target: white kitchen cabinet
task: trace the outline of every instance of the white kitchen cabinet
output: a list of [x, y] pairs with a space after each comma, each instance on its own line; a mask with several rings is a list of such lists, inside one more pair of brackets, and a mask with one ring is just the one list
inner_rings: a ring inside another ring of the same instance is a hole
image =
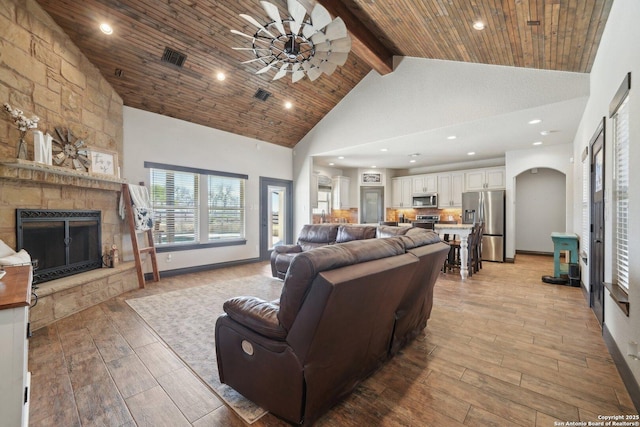
[[505, 170], [502, 166], [498, 168], [489, 168], [466, 171], [465, 174], [464, 191], [476, 191], [496, 189], [505, 189]]
[[437, 193], [438, 187], [437, 174], [430, 174], [428, 175], [420, 175], [412, 176], [412, 193], [416, 194], [420, 194]]
[[460, 172], [456, 173], [451, 173], [438, 175], [438, 208], [442, 209], [451, 208], [460, 208], [462, 205], [462, 196], [463, 190], [464, 174]]
[[0, 344], [3, 354], [0, 360], [0, 410], [1, 418], [0, 423], [4, 426], [28, 426], [30, 375], [28, 371], [28, 319], [31, 291], [31, 266], [20, 266], [18, 267], [6, 267], [7, 273], [3, 279], [0, 288]]
[[396, 208], [411, 208], [412, 204], [412, 176], [402, 177], [392, 178], [392, 206]]
[[350, 202], [350, 188], [349, 190], [350, 182], [350, 178], [342, 176], [334, 176], [332, 180], [332, 209], [348, 209], [351, 207]]

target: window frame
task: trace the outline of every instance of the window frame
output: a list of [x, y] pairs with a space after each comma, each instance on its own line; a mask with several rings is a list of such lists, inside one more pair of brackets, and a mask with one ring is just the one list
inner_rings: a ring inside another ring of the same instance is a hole
[[[198, 206], [199, 218], [199, 238], [197, 242], [191, 243], [184, 243], [162, 244], [156, 245], [156, 253], [190, 250], [194, 250], [219, 247], [245, 245], [247, 243], [246, 236], [246, 187], [248, 179], [248, 175], [228, 172], [189, 167], [146, 161], [145, 160], [144, 167], [149, 170], [149, 176], [151, 176], [151, 169], [159, 169], [177, 172], [185, 172], [195, 174], [199, 176], [199, 202]], [[215, 240], [209, 240], [209, 202], [208, 198], [209, 192], [209, 181], [208, 176], [213, 176], [242, 179], [244, 188], [242, 193], [243, 199], [241, 203], [243, 211], [243, 235], [239, 238], [230, 238]], [[204, 235], [207, 239], [202, 239]]]

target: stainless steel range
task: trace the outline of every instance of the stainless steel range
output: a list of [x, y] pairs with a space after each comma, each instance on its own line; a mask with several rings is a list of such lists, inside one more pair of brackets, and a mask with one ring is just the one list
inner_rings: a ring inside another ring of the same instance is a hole
[[426, 223], [432, 223], [434, 224], [439, 222], [440, 220], [440, 215], [416, 215], [416, 220], [413, 222]]

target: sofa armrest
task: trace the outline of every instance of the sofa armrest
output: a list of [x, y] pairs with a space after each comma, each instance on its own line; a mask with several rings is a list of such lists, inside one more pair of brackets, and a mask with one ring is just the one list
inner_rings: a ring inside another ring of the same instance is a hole
[[273, 302], [269, 302], [255, 297], [242, 296], [229, 299], [223, 303], [223, 309], [231, 319], [256, 332], [262, 335], [273, 339], [282, 340], [286, 338], [287, 332], [280, 324], [277, 316], [279, 309], [279, 305]]
[[303, 252], [302, 248], [301, 246], [296, 244], [297, 245], [279, 245], [274, 247], [272, 252], [278, 254], [283, 253], [298, 253]]

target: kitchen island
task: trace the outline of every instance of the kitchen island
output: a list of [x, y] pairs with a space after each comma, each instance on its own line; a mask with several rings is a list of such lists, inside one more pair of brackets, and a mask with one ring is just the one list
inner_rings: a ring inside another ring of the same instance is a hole
[[468, 271], [467, 267], [468, 261], [468, 238], [473, 228], [473, 224], [442, 224], [436, 223], [434, 226], [434, 231], [441, 235], [447, 234], [452, 235], [458, 235], [460, 238], [460, 253], [461, 261], [460, 272], [462, 279], [466, 279], [468, 275]]

